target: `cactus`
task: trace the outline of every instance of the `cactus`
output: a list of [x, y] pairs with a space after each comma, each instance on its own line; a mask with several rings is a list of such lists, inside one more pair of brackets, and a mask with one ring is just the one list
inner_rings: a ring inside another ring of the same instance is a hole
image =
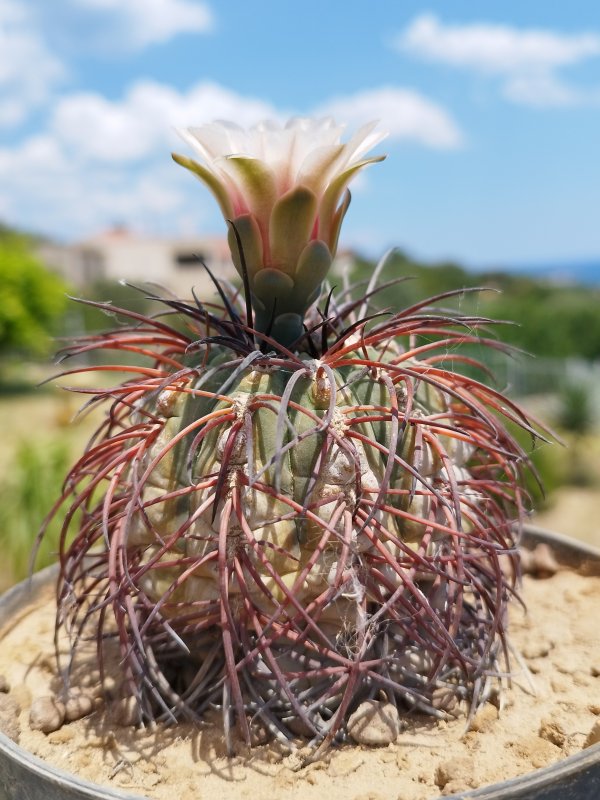
[[[367, 162], [362, 154], [375, 140], [370, 126], [344, 146], [333, 123], [296, 120], [283, 130], [265, 125], [249, 132], [218, 124], [187, 134], [208, 164], [175, 157], [210, 186], [228, 221], [232, 255], [243, 281], [244, 293], [214, 278], [221, 304], [154, 297], [165, 313], [149, 317], [108, 306], [127, 322], [119, 330], [83, 338], [64, 351], [65, 358], [100, 350], [143, 355], [146, 364], [77, 367], [65, 373], [112, 370], [128, 373], [124, 383], [91, 392], [91, 405], [106, 404], [107, 414], [90, 445], [68, 475], [58, 506], [70, 500], [61, 535], [57, 630], [68, 635], [72, 650], [62, 672], [67, 682], [78, 649], [94, 635], [102, 673], [111, 648], [118, 647], [123, 697], [136, 699], [138, 721], [199, 719], [212, 707], [220, 707], [230, 748], [234, 729], [249, 743], [256, 723], [289, 746], [301, 734], [319, 750], [345, 738], [348, 717], [363, 699], [391, 701], [403, 715], [417, 710], [442, 719], [456, 699], [473, 713], [508, 667], [507, 606], [518, 584], [517, 538], [527, 503], [522, 474], [530, 468], [526, 454], [506, 428], [516, 425], [538, 435], [528, 417], [501, 393], [470, 376], [478, 365], [468, 353], [469, 344], [508, 349], [486, 333], [491, 320], [447, 311], [439, 306], [453, 291], [394, 312], [376, 310], [380, 265], [367, 285], [323, 293], [323, 284], [350, 196], [342, 194], [348, 181]], [[279, 156], [275, 166], [262, 158], [270, 146]], [[453, 364], [469, 366], [461, 372], [445, 367], [450, 350]]]

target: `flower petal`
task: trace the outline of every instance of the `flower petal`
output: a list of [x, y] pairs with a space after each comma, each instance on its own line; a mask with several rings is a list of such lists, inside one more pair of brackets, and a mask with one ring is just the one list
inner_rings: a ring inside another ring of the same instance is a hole
[[248, 153], [248, 136], [246, 131], [235, 123], [226, 121], [217, 121], [200, 126], [187, 129], [177, 129], [178, 134], [209, 163], [217, 158], [235, 154]]
[[[264, 267], [262, 237], [257, 222], [250, 213], [236, 218], [232, 221], [240, 238], [245, 263], [250, 279], [259, 270]], [[241, 261], [237, 240], [233, 231], [230, 226], [228, 233], [228, 242], [234, 264], [239, 274], [243, 276]]]
[[261, 300], [265, 307], [267, 316], [272, 314], [274, 309], [277, 314], [295, 310], [297, 305], [297, 295], [295, 291], [295, 282], [290, 276], [276, 269], [266, 268], [259, 271], [253, 276], [251, 284], [252, 293]]
[[336, 210], [342, 194], [347, 185], [357, 172], [367, 165], [385, 160], [385, 155], [381, 155], [362, 160], [352, 165], [335, 177], [328, 187], [323, 197], [319, 212], [319, 223], [318, 232], [319, 238], [329, 242], [332, 238], [332, 232]]
[[269, 226], [270, 248], [270, 265], [275, 267], [291, 275], [295, 272], [297, 260], [302, 250], [310, 239], [316, 218], [317, 206], [317, 199], [314, 193], [302, 186], [298, 186], [279, 199], [275, 204], [271, 216]]
[[294, 290], [295, 283], [292, 277], [274, 268], [264, 268], [255, 277], [253, 281], [253, 287], [260, 295], [278, 295], [284, 298]]
[[296, 290], [298, 297], [303, 299], [303, 313], [310, 303], [311, 297], [325, 278], [331, 266], [332, 260], [332, 255], [325, 242], [318, 240], [313, 240], [304, 249], [299, 257], [297, 271], [295, 276]]
[[230, 201], [230, 194], [222, 181], [218, 179], [214, 173], [199, 163], [185, 156], [173, 153], [172, 157], [174, 161], [194, 173], [211, 190], [217, 201], [225, 218], [231, 218], [233, 215], [233, 207]]
[[384, 131], [374, 131], [379, 122], [373, 121], [364, 125], [355, 132], [345, 146], [347, 158], [347, 163], [354, 162], [362, 158], [365, 154], [388, 136], [388, 132]]
[[329, 233], [328, 244], [331, 252], [334, 256], [336, 254], [342, 222], [349, 207], [351, 200], [351, 196], [350, 191], [346, 188], [340, 204], [334, 214], [331, 224]]
[[345, 150], [345, 145], [341, 144], [335, 144], [315, 148], [307, 155], [301, 165], [298, 173], [297, 182], [308, 187], [314, 191], [318, 196], [322, 195], [330, 179], [331, 173]]
[[268, 248], [268, 240], [267, 235], [269, 218], [277, 197], [277, 193], [273, 171], [261, 160], [253, 157], [243, 156], [231, 156], [219, 162], [227, 172], [237, 182], [249, 210], [255, 215], [262, 233], [264, 243]]

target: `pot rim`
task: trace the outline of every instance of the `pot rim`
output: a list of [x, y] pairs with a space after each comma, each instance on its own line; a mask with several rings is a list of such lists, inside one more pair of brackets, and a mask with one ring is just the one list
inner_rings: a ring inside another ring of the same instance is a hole
[[[470, 798], [481, 800], [501, 800], [507, 791], [521, 793], [529, 789], [539, 791], [586, 770], [600, 769], [600, 742], [556, 763], [513, 778], [457, 794], [440, 796], [438, 800], [459, 800]], [[88, 797], [97, 800], [149, 800], [146, 796], [128, 794], [84, 780], [49, 764], [18, 745], [0, 731], [0, 767], [3, 760], [11, 759], [56, 787], [79, 791], [81, 797]], [[600, 572], [600, 549], [563, 535], [531, 525], [524, 525], [521, 545], [530, 548], [543, 542], [551, 546], [562, 563], [575, 567], [591, 565]], [[22, 608], [24, 598], [33, 599], [57, 572], [59, 567], [55, 564], [40, 571], [8, 590], [0, 599], [2, 606], [9, 612]], [[526, 797], [522, 793], [514, 797]]]

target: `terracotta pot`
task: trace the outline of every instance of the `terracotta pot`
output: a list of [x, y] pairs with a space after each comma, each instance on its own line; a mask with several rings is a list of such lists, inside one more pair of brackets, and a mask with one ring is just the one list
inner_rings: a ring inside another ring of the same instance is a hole
[[[442, 797], [438, 800], [477, 798], [481, 800], [595, 800], [600, 797], [600, 743], [556, 764], [519, 777], [456, 795]], [[80, 800], [93, 798], [97, 800], [147, 800], [140, 796], [119, 792], [90, 783], [49, 765], [29, 753], [0, 733], [0, 800]], [[600, 575], [600, 551], [563, 536], [529, 526], [525, 530], [522, 545], [529, 550], [541, 543], [548, 544], [559, 563]], [[17, 585], [0, 598], [0, 627], [7, 623], [55, 579], [56, 570], [52, 567], [35, 574], [32, 578]]]

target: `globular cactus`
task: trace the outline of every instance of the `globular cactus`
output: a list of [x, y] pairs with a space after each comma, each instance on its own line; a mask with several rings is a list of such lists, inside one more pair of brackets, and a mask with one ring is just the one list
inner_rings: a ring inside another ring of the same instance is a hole
[[[147, 366], [115, 367], [131, 374], [124, 383], [93, 393], [93, 403], [108, 403], [106, 420], [66, 480], [64, 499], [72, 499], [61, 538], [58, 627], [66, 630], [76, 651], [92, 629], [96, 631], [100, 664], [117, 639], [125, 694], [137, 700], [140, 720], [198, 718], [212, 705], [222, 708], [228, 738], [233, 721], [249, 743], [255, 721], [286, 743], [300, 733], [320, 747], [344, 737], [349, 714], [365, 699], [388, 700], [403, 713], [422, 711], [442, 718], [456, 699], [474, 710], [507, 666], [506, 611], [518, 577], [517, 539], [527, 500], [522, 484], [528, 458], [504, 423], [535, 431], [526, 416], [503, 395], [471, 376], [477, 364], [468, 353], [469, 344], [505, 349], [484, 333], [491, 321], [438, 309], [446, 294], [395, 313], [379, 314], [371, 306], [378, 276], [366, 287], [328, 295], [320, 310], [314, 302], [325, 274], [318, 269], [333, 255], [347, 200], [339, 200], [346, 183], [365, 162], [351, 160], [372, 134], [365, 130], [349, 155], [332, 124], [319, 123], [333, 140], [290, 170], [291, 155], [314, 129], [303, 119], [282, 131], [264, 127], [252, 135], [267, 143], [277, 134], [291, 150], [268, 180], [266, 163], [241, 156], [245, 183], [232, 188], [233, 172], [215, 177], [208, 167], [177, 157], [210, 185], [231, 221], [232, 253], [244, 281], [245, 304], [235, 290], [216, 281], [223, 308], [166, 298], [162, 301], [171, 315], [145, 317], [117, 308], [131, 322], [117, 331], [83, 339], [68, 350], [70, 356], [94, 350], [136, 352], [150, 359]], [[213, 150], [235, 146], [239, 132], [211, 125], [205, 135]], [[469, 365], [462, 373], [445, 367], [451, 363]], [[287, 247], [288, 260], [272, 260]]]

